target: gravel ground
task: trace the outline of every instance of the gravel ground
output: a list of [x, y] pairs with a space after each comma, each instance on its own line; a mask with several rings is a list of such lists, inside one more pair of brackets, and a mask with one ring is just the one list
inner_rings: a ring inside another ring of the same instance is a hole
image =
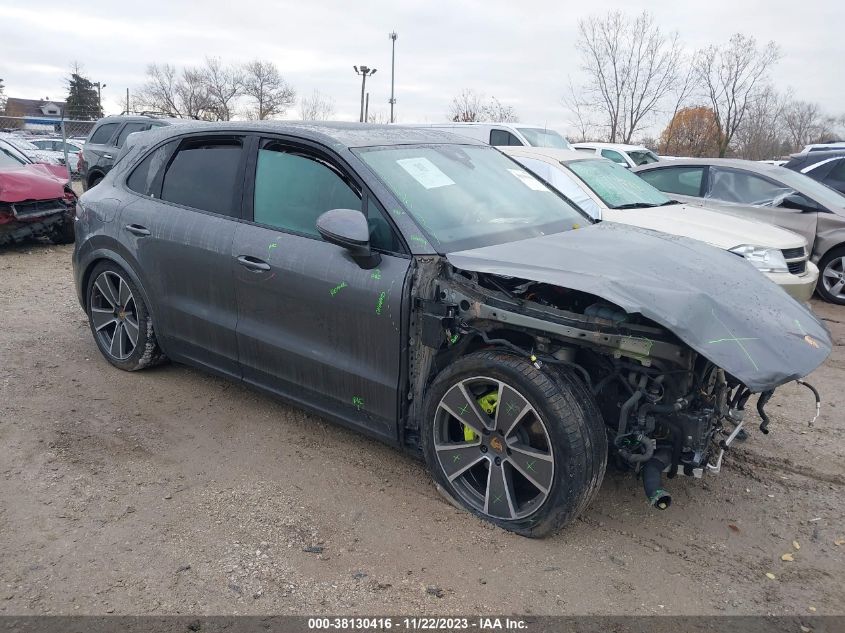
[[437, 494], [421, 462], [249, 389], [176, 364], [132, 374], [113, 369], [98, 353], [74, 294], [69, 248], [30, 243], [0, 253], [0, 614], [329, 614], [350, 613], [651, 614], [844, 614], [845, 600], [845, 527], [843, 523], [845, 370], [845, 309], [816, 302], [812, 305], [827, 322], [837, 345], [829, 361], [810, 378], [825, 398], [820, 419], [808, 429], [814, 408], [808, 391], [789, 385], [771, 401], [772, 434], [765, 438], [752, 423], [750, 437], [727, 458], [721, 476], [669, 481], [675, 504], [664, 513], [648, 508], [637, 480], [610, 471], [595, 502], [579, 520], [553, 538], [532, 541], [502, 531], [452, 507]]

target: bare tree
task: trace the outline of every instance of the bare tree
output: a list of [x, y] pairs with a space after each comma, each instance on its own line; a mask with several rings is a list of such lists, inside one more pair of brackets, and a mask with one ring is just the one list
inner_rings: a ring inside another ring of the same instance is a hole
[[452, 101], [449, 107], [449, 117], [451, 121], [458, 122], [474, 122], [483, 120], [482, 98], [472, 89], [465, 89], [457, 96], [453, 97]]
[[269, 119], [284, 114], [296, 101], [296, 92], [285, 80], [274, 63], [268, 61], [256, 60], [245, 64], [244, 69], [245, 76], [244, 83], [244, 95], [252, 100], [251, 106], [246, 113], [249, 118], [261, 120]]
[[588, 78], [577, 94], [571, 89], [571, 101], [583, 103], [590, 102], [601, 116], [609, 141], [629, 143], [634, 135], [646, 126], [648, 117], [656, 112], [661, 102], [676, 86], [682, 54], [677, 34], [664, 34], [656, 24], [653, 16], [646, 11], [633, 18], [619, 11], [611, 11], [603, 17], [593, 16], [579, 22], [579, 35], [576, 46], [582, 57], [582, 69]]
[[784, 112], [788, 99], [788, 95], [784, 96], [780, 95], [770, 86], [762, 86], [759, 91], [754, 101], [750, 103], [745, 116], [735, 135], [732, 149], [739, 157], [750, 160], [761, 160], [777, 158], [789, 150], [784, 145], [785, 132], [784, 127]]
[[762, 48], [758, 48], [755, 38], [737, 33], [723, 46], [712, 45], [697, 52], [694, 61], [695, 72], [705, 92], [715, 115], [719, 142], [719, 157], [725, 156], [732, 140], [740, 127], [749, 108], [760, 95], [769, 69], [780, 57], [777, 45], [772, 41]]
[[147, 82], [136, 92], [136, 107], [163, 113], [174, 117], [210, 120], [216, 118], [212, 101], [209, 96], [202, 71], [194, 68], [186, 68], [180, 73], [171, 64], [150, 64], [147, 69]]
[[675, 131], [673, 126], [679, 112], [689, 106], [688, 102], [692, 94], [696, 93], [697, 85], [696, 76], [693, 64], [681, 62], [680, 66], [684, 69], [678, 78], [678, 82], [674, 91], [674, 105], [669, 124], [661, 135], [660, 144], [670, 147], [673, 145]]
[[212, 109], [218, 120], [229, 121], [235, 113], [235, 105], [243, 93], [244, 75], [243, 70], [235, 66], [224, 66], [219, 58], [207, 57], [205, 66], [202, 70], [202, 77]]
[[334, 100], [329, 97], [323, 96], [316, 88], [309, 97], [302, 97], [300, 100], [300, 116], [302, 120], [307, 121], [329, 120], [334, 115], [335, 111]]
[[495, 97], [491, 97], [490, 101], [481, 107], [481, 114], [482, 120], [505, 123], [508, 122], [518, 122], [519, 119], [513, 106], [503, 104]]
[[570, 125], [575, 128], [576, 132], [574, 140], [577, 142], [592, 140], [598, 127], [594, 119], [593, 104], [581, 98], [573, 86], [570, 78], [568, 91], [561, 100], [564, 107], [570, 112], [572, 117], [569, 121]]

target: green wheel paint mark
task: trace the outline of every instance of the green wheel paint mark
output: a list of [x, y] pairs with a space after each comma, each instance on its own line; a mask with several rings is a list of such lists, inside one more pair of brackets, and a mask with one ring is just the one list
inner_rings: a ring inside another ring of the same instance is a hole
[[359, 411], [364, 406], [364, 402], [363, 398], [356, 396], [355, 395], [352, 399], [352, 403]]
[[459, 334], [456, 333], [449, 339], [451, 344], [455, 344], [459, 338]]
[[513, 414], [513, 412], [517, 410], [517, 408], [513, 403], [509, 402], [506, 404], [507, 413], [512, 414]]
[[494, 504], [498, 503], [501, 501], [502, 497], [502, 495], [498, 495], [493, 501]]
[[461, 415], [465, 415], [467, 412], [469, 407], [468, 403], [465, 403], [459, 410], [459, 411]]
[[338, 292], [344, 288], [348, 287], [348, 286], [347, 282], [343, 281], [338, 285], [331, 289], [330, 292], [331, 296], [335, 296]]
[[384, 301], [386, 297], [386, 292], [382, 291], [379, 296], [377, 303], [376, 310], [375, 310], [377, 315], [381, 315], [384, 302]]
[[526, 469], [532, 471], [532, 472], [536, 472], [534, 468], [534, 463], [535, 465], [536, 461], [531, 461], [526, 464]]
[[459, 454], [457, 452], [454, 456], [453, 454], [453, 463], [460, 461], [460, 459], [463, 457]]

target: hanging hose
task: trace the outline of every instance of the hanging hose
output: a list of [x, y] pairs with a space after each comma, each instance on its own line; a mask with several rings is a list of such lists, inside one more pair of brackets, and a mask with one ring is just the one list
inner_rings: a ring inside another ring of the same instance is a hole
[[815, 398], [816, 411], [815, 415], [809, 423], [808, 426], [812, 428], [814, 424], [820, 413], [821, 400], [820, 395], [817, 389], [810, 384], [800, 379], [795, 381], [798, 384], [804, 386], [810, 390], [813, 394]]
[[662, 474], [665, 469], [670, 466], [670, 457], [667, 450], [663, 449], [657, 451], [644, 465], [642, 469], [643, 484], [645, 493], [651, 505], [661, 510], [665, 510], [671, 505], [672, 499], [670, 494], [661, 487], [662, 483]]

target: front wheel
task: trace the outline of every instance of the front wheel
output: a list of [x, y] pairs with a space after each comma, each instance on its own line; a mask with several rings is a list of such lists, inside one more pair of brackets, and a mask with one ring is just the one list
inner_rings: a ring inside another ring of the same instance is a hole
[[820, 274], [817, 289], [822, 298], [829, 302], [841, 305], [845, 305], [845, 247], [840, 246], [830, 251], [820, 260], [819, 265]]
[[600, 486], [607, 462], [607, 442], [603, 421], [593, 398], [578, 380], [551, 367], [537, 368], [526, 360], [505, 352], [485, 351], [471, 354], [455, 362], [434, 380], [426, 399], [422, 444], [427, 463], [436, 482], [466, 509], [506, 529], [525, 536], [538, 537], [550, 534], [575, 518], [588, 504]]

